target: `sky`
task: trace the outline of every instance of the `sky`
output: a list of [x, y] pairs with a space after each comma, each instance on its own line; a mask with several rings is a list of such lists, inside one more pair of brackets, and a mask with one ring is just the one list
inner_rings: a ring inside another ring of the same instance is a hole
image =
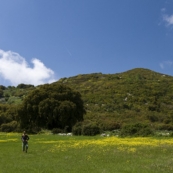
[[173, 76], [173, 0], [0, 0], [0, 85], [9, 86], [16, 86], [22, 83], [27, 84], [31, 84], [35, 86], [56, 81], [62, 78], [76, 76], [80, 74], [100, 73], [107, 74], [114, 74], [124, 72], [136, 68], [144, 68], [168, 75]]

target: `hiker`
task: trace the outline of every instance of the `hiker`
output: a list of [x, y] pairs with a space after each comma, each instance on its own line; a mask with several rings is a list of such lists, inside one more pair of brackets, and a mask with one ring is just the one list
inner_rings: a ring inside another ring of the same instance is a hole
[[29, 137], [24, 130], [22, 137], [21, 135], [22, 144], [22, 148], [23, 152], [26, 152], [27, 154], [28, 147], [28, 143]]

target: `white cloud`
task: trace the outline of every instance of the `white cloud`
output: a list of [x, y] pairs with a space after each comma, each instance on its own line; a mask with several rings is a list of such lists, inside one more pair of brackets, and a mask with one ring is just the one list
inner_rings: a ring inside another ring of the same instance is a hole
[[54, 82], [56, 80], [54, 77], [54, 72], [50, 69], [45, 66], [39, 59], [32, 59], [31, 63], [33, 64], [33, 67], [30, 67], [24, 58], [17, 53], [10, 51], [4, 51], [0, 49], [0, 75], [4, 80], [8, 80], [11, 84], [15, 86], [22, 83], [27, 84], [32, 84], [36, 86], [37, 85], [41, 84]]
[[173, 62], [171, 61], [165, 61], [159, 64], [162, 70], [163, 69], [164, 69], [172, 66], [173, 64]]
[[168, 16], [170, 15], [163, 15], [163, 19], [166, 23], [168, 26], [173, 25], [173, 15]]

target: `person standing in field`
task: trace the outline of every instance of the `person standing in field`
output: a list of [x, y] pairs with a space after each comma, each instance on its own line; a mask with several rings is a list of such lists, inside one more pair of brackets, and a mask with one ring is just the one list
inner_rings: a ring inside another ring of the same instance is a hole
[[22, 137], [21, 135], [22, 144], [22, 148], [23, 152], [26, 152], [27, 154], [28, 147], [28, 143], [29, 137], [24, 130]]

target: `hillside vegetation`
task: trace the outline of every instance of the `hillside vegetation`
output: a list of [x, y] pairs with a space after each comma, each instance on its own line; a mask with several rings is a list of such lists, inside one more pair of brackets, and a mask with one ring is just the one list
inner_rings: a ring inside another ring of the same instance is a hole
[[99, 73], [80, 75], [68, 78], [64, 78], [58, 81], [58, 83], [63, 83], [79, 91], [83, 97], [83, 98], [87, 112], [85, 119], [93, 120], [98, 122], [107, 128], [113, 129], [123, 125], [123, 124], [136, 123], [140, 122], [149, 124], [154, 127], [158, 129], [173, 129], [172, 122], [173, 124], [173, 77], [155, 72], [147, 69], [136, 68], [123, 73], [115, 74], [105, 74]]
[[[63, 84], [68, 86], [73, 89], [81, 93], [85, 108], [87, 112], [84, 117], [84, 122], [93, 122], [98, 125], [104, 130], [112, 130], [121, 128], [126, 125], [131, 124], [140, 123], [148, 125], [154, 129], [159, 130], [173, 130], [173, 77], [155, 72], [147, 69], [137, 68], [122, 73], [112, 74], [92, 73], [94, 74], [83, 74], [67, 78], [63, 78], [56, 82], [55, 83]], [[39, 88], [39, 86], [35, 87], [31, 85], [20, 84], [16, 87], [11, 86], [7, 87], [1, 86], [0, 89], [0, 97], [1, 105], [7, 105], [11, 106], [16, 105], [22, 103], [22, 100], [26, 97], [28, 93], [36, 88]], [[0, 114], [2, 117], [2, 108]]]

